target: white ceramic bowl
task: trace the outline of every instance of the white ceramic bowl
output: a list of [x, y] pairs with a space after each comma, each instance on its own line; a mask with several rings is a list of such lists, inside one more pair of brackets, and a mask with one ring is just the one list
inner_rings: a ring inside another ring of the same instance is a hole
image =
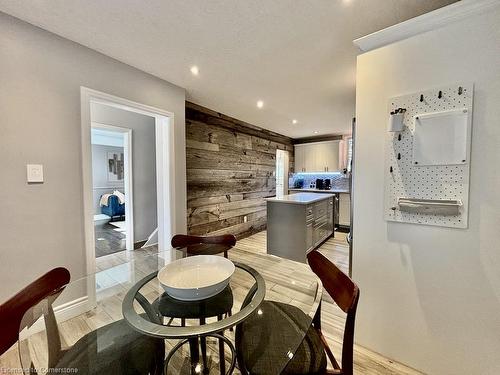
[[215, 295], [222, 291], [228, 285], [230, 277], [234, 274], [235, 268], [234, 264], [229, 260], [221, 256], [211, 255], [198, 255], [177, 260], [167, 265], [160, 270], [157, 277], [165, 290], [171, 297], [185, 301], [190, 301], [201, 300]]

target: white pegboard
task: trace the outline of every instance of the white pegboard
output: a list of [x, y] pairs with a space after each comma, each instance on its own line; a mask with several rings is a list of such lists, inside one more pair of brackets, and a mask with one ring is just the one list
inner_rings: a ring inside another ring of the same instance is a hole
[[[471, 126], [473, 98], [473, 84], [455, 84], [444, 87], [392, 98], [389, 100], [387, 114], [398, 108], [406, 109], [404, 120], [404, 131], [397, 133], [386, 132], [385, 200], [385, 220], [392, 221], [458, 228], [466, 228], [468, 224], [468, 208], [470, 160]], [[469, 112], [469, 122], [467, 138], [467, 155], [466, 160], [463, 164], [455, 165], [438, 165], [420, 166], [412, 163], [414, 122], [414, 117], [424, 114], [446, 111], [455, 109], [462, 109]], [[403, 212], [398, 209], [398, 198], [408, 198], [442, 200], [461, 200], [463, 204], [459, 215], [447, 216]]]

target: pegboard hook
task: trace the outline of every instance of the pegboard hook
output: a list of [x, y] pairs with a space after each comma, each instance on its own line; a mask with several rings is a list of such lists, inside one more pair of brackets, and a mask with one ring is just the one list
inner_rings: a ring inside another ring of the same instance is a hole
[[420, 102], [423, 102], [424, 101], [424, 97], [422, 93], [420, 96]]
[[438, 98], [441, 99], [443, 95], [441, 89], [438, 94]]
[[458, 95], [462, 95], [463, 93], [463, 87], [461, 86], [459, 86], [458, 91]]

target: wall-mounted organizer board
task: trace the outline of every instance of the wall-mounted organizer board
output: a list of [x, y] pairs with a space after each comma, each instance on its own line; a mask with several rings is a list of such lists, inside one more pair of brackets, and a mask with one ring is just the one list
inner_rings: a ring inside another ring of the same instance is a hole
[[[470, 160], [470, 151], [472, 128], [473, 84], [454, 84], [447, 86], [392, 98], [389, 101], [387, 110], [389, 125], [386, 135], [385, 200], [385, 219], [389, 221], [459, 228], [468, 228], [468, 211]], [[394, 131], [393, 120], [389, 116], [400, 108], [404, 110], [403, 131]]]

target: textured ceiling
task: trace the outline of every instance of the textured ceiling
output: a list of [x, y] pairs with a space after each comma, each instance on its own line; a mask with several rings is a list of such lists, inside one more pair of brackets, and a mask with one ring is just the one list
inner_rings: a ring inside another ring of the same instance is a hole
[[[188, 100], [262, 127], [293, 137], [348, 132], [354, 113], [356, 48], [351, 44], [354, 39], [454, 2], [450, 0], [212, 0], [147, 0], [0, 0], [0, 10], [185, 88]], [[199, 77], [192, 76], [189, 69], [193, 64], [199, 67]], [[260, 99], [264, 101], [264, 107], [258, 110], [255, 103]], [[292, 124], [292, 119], [298, 119], [297, 125]]]

